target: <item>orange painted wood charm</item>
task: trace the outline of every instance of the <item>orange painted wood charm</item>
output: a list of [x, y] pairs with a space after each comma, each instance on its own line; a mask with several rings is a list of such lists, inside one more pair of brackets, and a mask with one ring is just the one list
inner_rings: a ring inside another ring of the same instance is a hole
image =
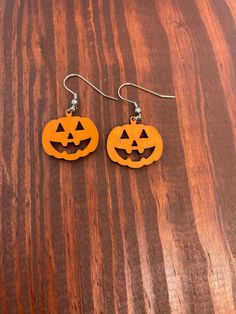
[[66, 117], [61, 117], [57, 119], [52, 120], [48, 122], [43, 131], [42, 138], [42, 144], [44, 149], [47, 154], [56, 158], [68, 160], [72, 161], [83, 157], [96, 150], [98, 144], [99, 138], [98, 131], [95, 125], [92, 120], [86, 117], [72, 116], [72, 112], [66, 111]]
[[161, 137], [159, 133], [153, 126], [141, 124], [137, 124], [135, 117], [131, 117], [129, 124], [118, 126], [111, 130], [107, 140], [107, 151], [109, 156], [111, 160], [123, 166], [127, 166], [133, 168], [140, 168], [146, 165], [148, 165], [156, 161], [161, 157], [163, 150], [163, 142]]

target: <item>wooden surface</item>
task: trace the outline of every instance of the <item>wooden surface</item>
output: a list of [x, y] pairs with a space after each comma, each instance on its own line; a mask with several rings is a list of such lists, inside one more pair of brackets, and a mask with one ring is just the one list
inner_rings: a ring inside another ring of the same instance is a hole
[[[236, 174], [235, 165], [236, 51], [236, 0], [77, 0], [1, 0], [1, 157], [2, 165], [0, 245], [0, 313], [66, 313], [141, 313], [236, 313]], [[80, 94], [79, 114], [90, 117], [98, 127], [100, 138], [98, 150], [87, 157], [74, 162], [59, 161], [45, 154], [40, 143], [43, 126], [50, 120], [64, 114], [71, 97], [62, 85], [63, 77], [72, 72], [80, 73], [105, 92], [115, 95], [118, 84], [129, 81], [162, 93], [176, 94], [177, 99], [168, 101], [130, 88], [128, 92], [129, 97], [138, 101], [142, 108], [143, 122], [157, 127], [164, 140], [164, 152], [160, 161], [137, 170], [119, 166], [108, 159], [105, 148], [107, 135], [114, 126], [127, 123], [133, 107], [125, 102], [115, 102], [104, 99], [81, 81], [76, 79], [71, 84]]]

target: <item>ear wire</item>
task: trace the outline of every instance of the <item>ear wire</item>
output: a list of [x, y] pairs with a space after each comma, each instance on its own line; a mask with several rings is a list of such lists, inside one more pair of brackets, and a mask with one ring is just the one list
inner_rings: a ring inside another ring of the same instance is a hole
[[71, 101], [71, 107], [67, 110], [73, 112], [77, 109], [78, 101], [78, 97], [77, 93], [73, 91], [69, 88], [66, 85], [66, 81], [71, 78], [73, 77], [77, 77], [81, 79], [95, 90], [104, 97], [110, 99], [117, 101], [118, 101], [118, 99], [114, 97], [110, 96], [106, 94], [100, 90], [86, 79], [82, 76], [82, 75], [74, 73], [76, 74], [71, 74], [66, 76], [63, 81], [63, 85], [65, 89], [69, 91], [73, 96], [73, 98]]
[[136, 88], [142, 90], [159, 97], [162, 98], [173, 99], [177, 98], [175, 96], [171, 95], [164, 95], [150, 90], [140, 86], [133, 83], [130, 83], [129, 82], [122, 84], [118, 89], [118, 94], [119, 98], [133, 104], [134, 106], [134, 111], [136, 115], [136, 120], [141, 120], [141, 109], [137, 103], [137, 102], [123, 97], [121, 93], [122, 88], [126, 86], [131, 86]]

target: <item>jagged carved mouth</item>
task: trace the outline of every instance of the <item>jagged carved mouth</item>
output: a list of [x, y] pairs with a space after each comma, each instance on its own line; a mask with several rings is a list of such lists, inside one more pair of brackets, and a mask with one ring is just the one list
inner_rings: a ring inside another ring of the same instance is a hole
[[73, 154], [77, 152], [79, 150], [84, 150], [89, 144], [91, 140], [91, 138], [85, 140], [81, 140], [79, 145], [75, 145], [73, 142], [69, 142], [65, 147], [59, 142], [50, 141], [50, 142], [54, 149], [61, 153], [64, 151], [65, 151], [69, 154]]
[[115, 148], [116, 151], [121, 158], [125, 160], [129, 158], [133, 161], [139, 161], [143, 158], [147, 159], [148, 158], [151, 156], [155, 149], [155, 147], [149, 147], [151, 148], [146, 148], [143, 153], [139, 153], [138, 149], [133, 149], [131, 153], [129, 155], [126, 151], [126, 149], [123, 149]]

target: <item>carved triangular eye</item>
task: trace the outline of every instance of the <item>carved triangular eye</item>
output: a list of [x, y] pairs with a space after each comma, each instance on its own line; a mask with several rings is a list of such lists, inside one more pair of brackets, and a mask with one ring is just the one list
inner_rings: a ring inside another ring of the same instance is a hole
[[60, 122], [56, 131], [57, 132], [64, 132], [65, 131], [61, 123]]
[[140, 137], [141, 138], [148, 138], [146, 131], [143, 129], [141, 134]]
[[121, 139], [128, 139], [129, 137], [126, 131], [127, 130], [124, 130], [121, 136]]
[[79, 121], [76, 128], [77, 132], [79, 130], [84, 130], [84, 129], [80, 121]]

